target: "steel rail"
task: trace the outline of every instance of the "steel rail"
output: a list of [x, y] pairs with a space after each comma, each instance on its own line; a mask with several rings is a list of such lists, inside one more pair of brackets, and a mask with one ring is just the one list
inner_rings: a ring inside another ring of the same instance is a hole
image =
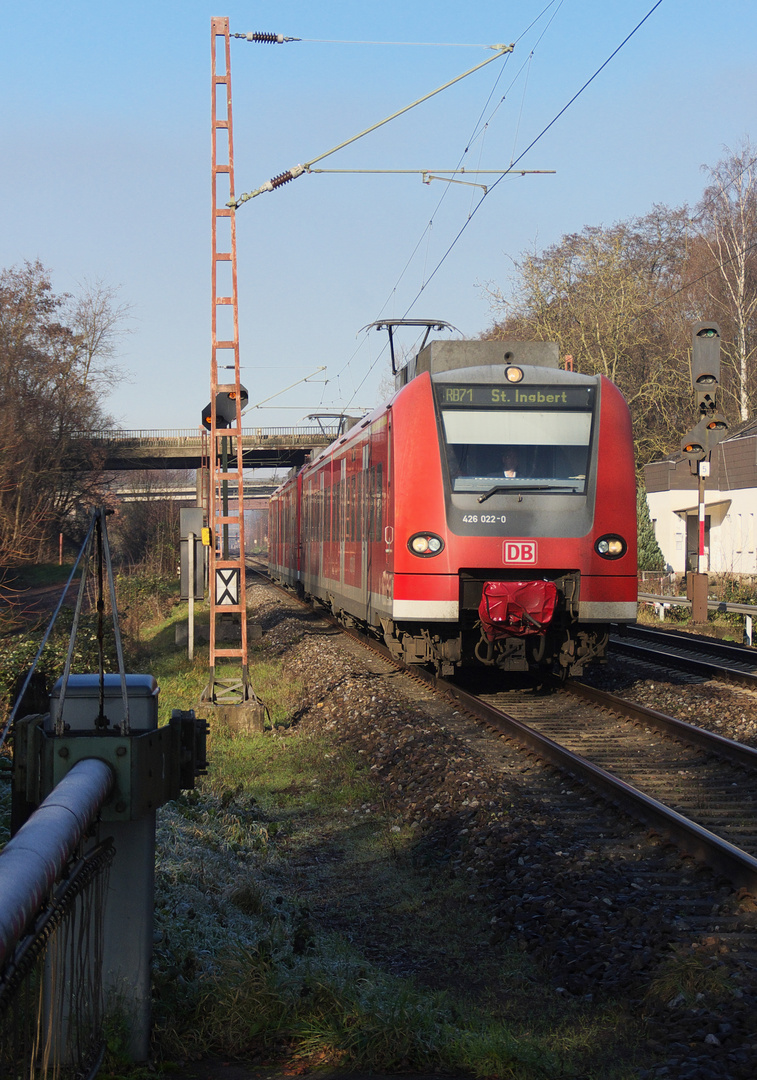
[[[735, 886], [757, 896], [757, 859], [645, 793], [557, 743], [537, 730], [442, 679], [436, 679], [437, 687], [473, 715], [551, 764], [592, 788], [614, 805], [629, 812], [672, 841], [686, 854], [708, 865], [728, 879]], [[608, 694], [612, 701], [605, 706], [614, 709], [632, 705]], [[757, 751], [750, 763], [750, 768], [757, 768]]]
[[[678, 846], [682, 852], [707, 865], [726, 878], [736, 887], [757, 896], [757, 859], [688, 818], [510, 715], [457, 686], [423, 669], [412, 670], [394, 659], [388, 649], [379, 642], [368, 639], [352, 628], [344, 628], [332, 616], [326, 615], [347, 634], [386, 658], [403, 670], [438, 690], [473, 716], [550, 764], [590, 787], [613, 805], [642, 821]], [[757, 750], [602, 691], [577, 683], [563, 684], [554, 679], [555, 685], [621, 715], [661, 727], [680, 738], [743, 767], [757, 771]]]
[[611, 646], [614, 651], [623, 655], [649, 660], [658, 664], [662, 661], [675, 668], [695, 674], [706, 675], [748, 687], [757, 690], [757, 674], [726, 667], [713, 662], [693, 657], [686, 657], [659, 646], [652, 647], [616, 639], [612, 641]]
[[700, 634], [659, 629], [644, 625], [633, 624], [620, 627], [613, 632], [623, 640], [637, 640], [641, 642], [653, 642], [667, 648], [675, 648], [688, 649], [695, 653], [702, 652], [757, 668], [757, 649], [749, 645], [723, 640]]
[[757, 749], [735, 741], [716, 733], [628, 700], [579, 682], [568, 682], [562, 685], [565, 691], [624, 717], [663, 730], [685, 742], [738, 766], [757, 771]]
[[[414, 670], [396, 660], [382, 643], [340, 623], [335, 617], [324, 611], [318, 613], [352, 638], [392, 663], [399, 669], [434, 688], [469, 714], [556, 768], [591, 788], [613, 805], [642, 821], [694, 859], [707, 865], [727, 879], [736, 887], [757, 896], [757, 859], [719, 836], [574, 752], [567, 749], [537, 730], [452, 683], [420, 668]], [[679, 737], [741, 766], [757, 770], [757, 751], [712, 733], [579, 683], [559, 683], [554, 679], [555, 684], [610, 710], [669, 730]], [[256, 568], [256, 572], [276, 589], [266, 573]], [[280, 588], [289, 598], [296, 599], [290, 591]], [[304, 607], [313, 610], [312, 604], [299, 600]]]

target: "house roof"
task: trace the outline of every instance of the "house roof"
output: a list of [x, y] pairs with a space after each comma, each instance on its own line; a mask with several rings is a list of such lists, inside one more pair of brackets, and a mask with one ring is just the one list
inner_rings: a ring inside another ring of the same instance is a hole
[[[732, 501], [730, 498], [707, 501], [705, 496], [705, 511], [724, 506], [726, 510], [730, 506]], [[698, 500], [683, 507], [674, 509], [672, 513], [679, 514], [689, 514], [698, 512], [699, 505]], [[718, 494], [713, 491], [712, 494]]]

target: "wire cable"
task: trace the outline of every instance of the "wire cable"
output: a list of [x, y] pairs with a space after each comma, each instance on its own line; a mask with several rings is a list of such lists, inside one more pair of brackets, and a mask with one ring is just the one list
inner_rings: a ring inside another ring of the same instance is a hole
[[[461, 169], [461, 164], [473, 144], [485, 131], [489, 123], [502, 105], [522, 72], [530, 64], [534, 50], [541, 42], [565, 0], [550, 0], [535, 19], [528, 25], [516, 39], [516, 44], [533, 28], [550, 8], [557, 4], [557, 8], [540, 34], [528, 58], [515, 75], [505, 93], [490, 114], [485, 124], [481, 127], [482, 120], [499, 82], [505, 70], [505, 64], [501, 69], [473, 127], [473, 130], [459, 159], [457, 169]], [[431, 218], [421, 235], [390, 293], [380, 310], [378, 318], [382, 316], [390, 300], [396, 295], [397, 289], [412, 262], [424, 239], [433, 227], [433, 223], [450, 189], [445, 187], [432, 213]], [[368, 368], [363, 378], [355, 391], [357, 393], [386, 351], [386, 344]], [[362, 347], [358, 346], [341, 370], [348, 368]], [[468, 215], [469, 221], [474, 211], [472, 199]], [[428, 282], [424, 280], [421, 293]], [[510, 60], [508, 55], [506, 63]]]
[[494, 54], [478, 64], [381, 120], [305, 163], [296, 165], [267, 181], [258, 188], [237, 197], [233, 196], [226, 205], [236, 210], [244, 203], [265, 192], [272, 191], [310, 171], [311, 167], [324, 159], [382, 127], [476, 72], [494, 61], [513, 52], [514, 44], [492, 46]]
[[88, 555], [96, 517], [96, 511], [92, 511], [86, 535], [55, 609], [34, 659], [0, 736], [0, 748], [4, 743], [9, 731], [16, 718], [16, 714], [25, 694], [40, 658], [49, 638], [56, 620], [65, 600], [81, 561], [86, 551]]
[[479, 48], [487, 49], [494, 49], [499, 47], [490, 44], [474, 43], [463, 43], [417, 42], [370, 40], [322, 39], [299, 38], [294, 40], [311, 43], [328, 44], [361, 45], [398, 46], [425, 47]]
[[[655, 4], [610, 55], [532, 141], [528, 145], [514, 161], [513, 166], [518, 164], [525, 156], [544, 136], [575, 102], [651, 16], [658, 7], [662, 4], [663, 0], [656, 0]], [[433, 272], [408, 306], [406, 313], [410, 311], [421, 295], [424, 290], [442, 266], [458, 242], [484, 201], [505, 177], [501, 176], [483, 194], [439, 261]]]
[[[575, 102], [635, 35], [664, 0], [657, 0], [650, 9], [606, 59], [512, 163], [512, 167], [517, 165], [523, 158], [544, 136]], [[405, 310], [405, 318], [446, 261], [485, 200], [504, 178], [504, 174], [498, 178], [481, 196], [478, 202], [468, 214], [466, 219], [428, 278], [423, 283], [415, 296]], [[375, 362], [367, 372], [356, 389], [355, 394], [359, 391], [378, 360], [378, 356]], [[351, 404], [348, 400], [346, 408]], [[548, 10], [549, 4], [544, 11]]]

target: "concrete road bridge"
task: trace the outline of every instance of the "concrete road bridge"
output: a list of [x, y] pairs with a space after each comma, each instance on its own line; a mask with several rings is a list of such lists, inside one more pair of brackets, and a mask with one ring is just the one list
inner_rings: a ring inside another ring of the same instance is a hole
[[[122, 502], [145, 502], [170, 501], [195, 504], [198, 498], [198, 493], [196, 481], [177, 482], [161, 481], [142, 484], [132, 482], [126, 473], [113, 473], [108, 486], [108, 494]], [[276, 480], [244, 480], [244, 493], [245, 505], [249, 508], [266, 505], [269, 497], [284, 479], [283, 474]], [[232, 503], [236, 498], [236, 491], [233, 487], [230, 496]]]
[[[199, 469], [207, 458], [208, 435], [200, 429], [169, 429], [165, 430], [111, 430], [79, 432], [72, 437], [78, 449], [90, 452], [76, 455], [78, 459], [90, 459], [94, 467], [105, 471], [144, 470]], [[243, 428], [242, 437], [243, 468], [284, 468], [299, 467], [313, 454], [333, 441], [340, 432], [339, 426], [318, 426], [310, 428]], [[229, 454], [229, 467], [235, 467], [237, 456]]]

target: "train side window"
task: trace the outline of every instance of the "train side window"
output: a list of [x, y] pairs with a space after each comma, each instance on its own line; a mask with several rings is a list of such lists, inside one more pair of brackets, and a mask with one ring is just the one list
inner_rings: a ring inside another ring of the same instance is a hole
[[352, 541], [352, 516], [353, 510], [352, 485], [353, 477], [347, 477], [345, 485], [345, 495], [346, 503], [345, 526], [346, 540]]

